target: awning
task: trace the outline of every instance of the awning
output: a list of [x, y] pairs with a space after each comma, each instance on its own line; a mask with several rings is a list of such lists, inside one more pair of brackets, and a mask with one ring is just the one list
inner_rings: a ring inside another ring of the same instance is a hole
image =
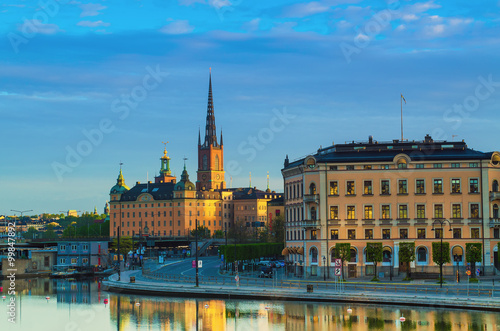
[[301, 247], [297, 250], [297, 254], [303, 255], [304, 251], [303, 247]]
[[289, 251], [287, 247], [285, 247], [282, 251], [281, 255], [286, 256], [289, 254]]

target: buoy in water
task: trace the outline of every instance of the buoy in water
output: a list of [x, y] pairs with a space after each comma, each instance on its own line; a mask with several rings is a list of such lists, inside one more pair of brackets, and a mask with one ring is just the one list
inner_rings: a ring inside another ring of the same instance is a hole
[[207, 304], [205, 304], [204, 307], [207, 308], [210, 306]]
[[401, 316], [399, 320], [402, 322], [406, 322], [404, 321], [406, 320], [404, 316]]
[[51, 298], [48, 296], [47, 295], [46, 300], [49, 300]]
[[6, 298], [5, 294], [3, 297], [2, 295], [2, 299], [5, 299]]
[[104, 303], [105, 305], [108, 304], [108, 299], [104, 299]]
[[347, 311], [350, 315], [352, 313], [352, 309], [350, 308], [348, 308]]

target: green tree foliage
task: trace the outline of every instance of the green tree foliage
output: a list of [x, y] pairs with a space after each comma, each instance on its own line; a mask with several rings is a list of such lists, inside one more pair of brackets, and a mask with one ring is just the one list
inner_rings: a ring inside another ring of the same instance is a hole
[[210, 238], [210, 230], [206, 227], [202, 225], [198, 225], [198, 230], [195, 229], [191, 230], [191, 234], [194, 238], [196, 235], [197, 232], [198, 234], [198, 239]]
[[450, 263], [451, 260], [449, 252], [450, 252], [450, 244], [447, 242], [443, 242], [442, 248], [442, 252], [441, 249], [441, 242], [433, 242], [432, 245], [432, 257], [435, 264], [441, 265], [446, 263]]
[[342, 275], [343, 279], [345, 279], [344, 275], [344, 269], [343, 269], [345, 261], [349, 261], [351, 256], [351, 244], [349, 243], [340, 243], [335, 245], [335, 253], [337, 258], [341, 259], [342, 269]]
[[40, 232], [36, 229], [33, 227], [29, 227], [27, 231], [21, 234], [24, 239], [33, 239], [40, 238]]
[[261, 242], [276, 243], [284, 243], [285, 231], [284, 224], [284, 217], [281, 215], [276, 217], [269, 222], [268, 222], [260, 234], [260, 238]]
[[410, 263], [414, 261], [415, 259], [415, 243], [413, 242], [404, 242], [399, 244], [399, 257], [400, 261], [407, 264], [407, 274], [406, 279], [409, 279], [408, 275], [410, 271]]
[[[133, 241], [131, 237], [120, 237], [120, 254], [127, 256], [128, 252], [133, 250]], [[115, 252], [117, 252], [118, 246], [118, 239], [116, 236], [112, 241], [110, 245], [110, 248], [115, 250]]]
[[373, 281], [374, 280], [378, 280], [377, 275], [377, 263], [383, 261], [383, 248], [382, 243], [374, 242], [368, 242], [367, 245], [366, 249], [367, 259], [368, 262], [373, 262], [374, 264], [374, 272], [375, 272]]
[[284, 243], [260, 243], [256, 244], [246, 244], [228, 245], [224, 245], [220, 246], [219, 250], [219, 254], [224, 256], [227, 262], [232, 262], [236, 261], [256, 259], [262, 257], [268, 257], [272, 256], [277, 257], [281, 256], [282, 251], [284, 247]]
[[[69, 217], [74, 220], [65, 226], [67, 227], [63, 231], [62, 238], [71, 238], [76, 237], [81, 238], [92, 237], [109, 236], [109, 225], [110, 221], [108, 219], [102, 223], [96, 223], [95, 220], [100, 218], [93, 215], [85, 215], [81, 218]], [[60, 221], [61, 226], [63, 226], [61, 223]]]
[[216, 230], [213, 235], [214, 238], [220, 239], [225, 238], [225, 236], [224, 231], [220, 230]]
[[471, 264], [471, 278], [475, 278], [476, 277], [475, 270], [476, 263], [482, 261], [482, 244], [480, 243], [466, 243], [466, 261]]

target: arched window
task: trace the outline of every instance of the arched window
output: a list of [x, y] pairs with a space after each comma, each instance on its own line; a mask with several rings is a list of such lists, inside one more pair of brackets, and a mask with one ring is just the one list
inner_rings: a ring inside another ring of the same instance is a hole
[[384, 247], [383, 250], [383, 262], [389, 262], [389, 264], [392, 260], [392, 249], [389, 247]]
[[417, 250], [417, 262], [427, 262], [427, 251], [425, 247], [419, 247]]
[[220, 170], [219, 167], [219, 158], [217, 154], [215, 157], [215, 170]]
[[498, 192], [499, 188], [499, 185], [497, 180], [494, 180], [492, 186], [492, 191], [494, 192]]
[[309, 192], [311, 195], [316, 194], [316, 185], [313, 183], [311, 183], [309, 188]]
[[350, 253], [350, 261], [348, 262], [352, 262], [356, 263], [357, 261], [357, 252], [355, 248], [351, 248], [350, 251], [351, 255]]
[[318, 250], [314, 247], [313, 246], [310, 250], [311, 262], [313, 263], [317, 263], [318, 261]]
[[315, 207], [311, 207], [311, 220], [315, 221], [316, 219], [316, 209]]
[[335, 247], [333, 247], [330, 252], [331, 260], [332, 263], [334, 263], [336, 258], [337, 258], [336, 254], [336, 250]]
[[463, 262], [463, 248], [459, 246], [454, 246], [452, 250], [452, 257], [454, 262]]
[[203, 155], [202, 162], [202, 169], [204, 170], [208, 170], [208, 159], [207, 155]]
[[498, 219], [499, 217], [499, 208], [497, 204], [494, 204], [493, 207], [493, 218]]

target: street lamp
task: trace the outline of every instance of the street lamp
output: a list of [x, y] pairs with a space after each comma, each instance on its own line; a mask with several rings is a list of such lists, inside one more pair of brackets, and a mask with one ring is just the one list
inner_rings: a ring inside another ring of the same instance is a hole
[[200, 286], [199, 285], [199, 279], [198, 260], [198, 221], [196, 217], [195, 222], [196, 229], [195, 232], [195, 260], [196, 278], [196, 287]]
[[323, 256], [323, 261], [324, 277], [324, 281], [326, 281], [326, 266], [325, 268], [326, 262], [326, 258], [327, 257]]
[[457, 279], [457, 283], [461, 282], [460, 281], [459, 266], [459, 256], [460, 255], [456, 254], [454, 256], [455, 262], [456, 260], [457, 269], [456, 273]]
[[147, 249], [147, 245], [148, 247], [147, 242], [147, 238], [148, 240], [147, 236], [148, 238], [149, 228], [148, 229], [147, 225], [145, 225], [144, 230], [144, 235], [146, 238], [146, 251]]
[[24, 213], [29, 212], [34, 210], [26, 210], [22, 211], [16, 210], [11, 210], [11, 211], [20, 213], [21, 214], [20, 218], [21, 216], [21, 220], [22, 222], [23, 214]]
[[227, 273], [227, 253], [228, 249], [227, 234], [227, 222], [225, 222], [224, 224], [225, 242], [226, 249], [225, 251], [226, 255], [224, 259], [225, 261], [225, 270]]
[[440, 237], [440, 282], [440, 286], [442, 289], [443, 279], [442, 267], [443, 263], [443, 245], [442, 247], [444, 234], [443, 227], [443, 226], [447, 221], [450, 227], [449, 231], [452, 231], [451, 224], [452, 223], [448, 220], [442, 219], [436, 219], [433, 224], [433, 226], [432, 231], [436, 231], [435, 230], [434, 226], [436, 222], [440, 224], [440, 230], [441, 228]]

